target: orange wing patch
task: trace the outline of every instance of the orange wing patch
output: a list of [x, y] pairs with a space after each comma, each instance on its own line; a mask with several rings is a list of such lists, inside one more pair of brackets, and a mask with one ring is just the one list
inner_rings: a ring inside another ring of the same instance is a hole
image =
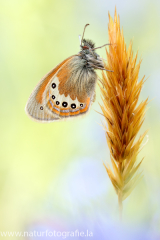
[[72, 58], [73, 57], [70, 57], [66, 59], [56, 67], [48, 74], [47, 75], [44, 80], [40, 86], [36, 96], [36, 99], [39, 104], [42, 104], [43, 96], [44, 90], [45, 92], [46, 87], [50, 80], [56, 73], [68, 60]]

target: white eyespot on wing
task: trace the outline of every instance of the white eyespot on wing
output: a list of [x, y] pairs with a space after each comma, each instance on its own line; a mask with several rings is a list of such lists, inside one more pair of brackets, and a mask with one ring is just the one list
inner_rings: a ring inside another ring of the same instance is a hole
[[27, 102], [25, 110], [28, 116], [33, 120], [43, 122], [47, 122], [52, 121], [58, 118], [57, 116], [49, 111], [48, 110], [43, 100], [42, 103], [38, 103], [36, 100], [37, 90], [36, 88], [32, 93]]
[[64, 118], [68, 116], [69, 114], [69, 97], [70, 99], [69, 94], [66, 98], [64, 94], [57, 94], [56, 96], [55, 92], [51, 91], [53, 90], [51, 88], [49, 91], [49, 96], [48, 101], [46, 105], [50, 111], [53, 111], [51, 112], [55, 113], [61, 117], [65, 117]]
[[46, 94], [49, 90], [49, 92], [53, 97], [52, 96], [53, 100], [57, 100], [59, 93], [58, 89], [59, 85], [59, 81], [57, 77], [55, 77], [57, 76], [53, 77], [50, 83], [50, 84], [47, 89], [45, 94], [45, 98], [46, 98]]
[[27, 109], [26, 110], [27, 115], [33, 120], [41, 122], [48, 122], [56, 120], [60, 119], [59, 118], [56, 114], [50, 113], [45, 105], [43, 106], [34, 101], [31, 105], [31, 107]]

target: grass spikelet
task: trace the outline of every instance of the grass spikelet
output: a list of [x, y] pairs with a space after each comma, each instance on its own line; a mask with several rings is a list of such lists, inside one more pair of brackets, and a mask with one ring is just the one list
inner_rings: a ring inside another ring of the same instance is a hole
[[109, 147], [113, 172], [110, 167], [104, 164], [108, 175], [118, 196], [120, 215], [122, 212], [122, 201], [127, 198], [132, 191], [136, 184], [142, 176], [138, 171], [143, 159], [137, 164], [137, 156], [140, 150], [141, 145], [147, 131], [137, 139], [136, 138], [144, 120], [148, 99], [141, 102], [138, 106], [138, 101], [144, 82], [144, 77], [138, 82], [138, 77], [142, 59], [137, 64], [137, 54], [133, 57], [132, 45], [131, 41], [127, 51], [122, 29], [120, 31], [120, 19], [115, 10], [114, 22], [109, 13], [109, 23], [108, 27], [109, 39], [109, 50], [106, 49], [107, 63], [105, 65], [105, 69], [113, 70], [113, 72], [102, 72], [102, 86], [100, 83], [100, 87], [102, 96], [102, 102], [101, 107], [105, 120], [104, 127], [106, 135], [106, 139]]

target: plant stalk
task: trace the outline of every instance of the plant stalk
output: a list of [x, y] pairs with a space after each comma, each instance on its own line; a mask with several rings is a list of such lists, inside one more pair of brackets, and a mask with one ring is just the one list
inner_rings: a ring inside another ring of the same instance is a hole
[[122, 199], [122, 191], [119, 191], [118, 196], [119, 212], [119, 220], [122, 221], [122, 212], [123, 208]]

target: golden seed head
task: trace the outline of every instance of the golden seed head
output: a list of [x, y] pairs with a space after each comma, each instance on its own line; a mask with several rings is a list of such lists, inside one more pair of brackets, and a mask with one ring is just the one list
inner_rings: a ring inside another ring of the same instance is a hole
[[138, 77], [142, 59], [136, 64], [138, 52], [133, 58], [132, 43], [131, 41], [127, 51], [122, 29], [120, 31], [120, 19], [115, 10], [114, 22], [109, 13], [109, 23], [108, 27], [109, 41], [109, 51], [106, 47], [107, 64], [104, 63], [106, 69], [113, 70], [113, 72], [102, 71], [102, 85], [100, 85], [102, 96], [102, 101], [101, 108], [108, 126], [104, 125], [105, 129], [107, 142], [110, 150], [111, 159], [114, 172], [114, 174], [109, 167], [105, 166], [108, 174], [118, 195], [121, 194], [122, 201], [128, 196], [140, 175], [141, 174], [134, 175], [137, 171], [141, 162], [135, 166], [136, 159], [142, 142], [147, 132], [147, 130], [135, 143], [135, 139], [144, 120], [145, 113], [148, 100], [142, 101], [138, 106], [138, 99], [144, 83], [144, 76], [138, 83]]

